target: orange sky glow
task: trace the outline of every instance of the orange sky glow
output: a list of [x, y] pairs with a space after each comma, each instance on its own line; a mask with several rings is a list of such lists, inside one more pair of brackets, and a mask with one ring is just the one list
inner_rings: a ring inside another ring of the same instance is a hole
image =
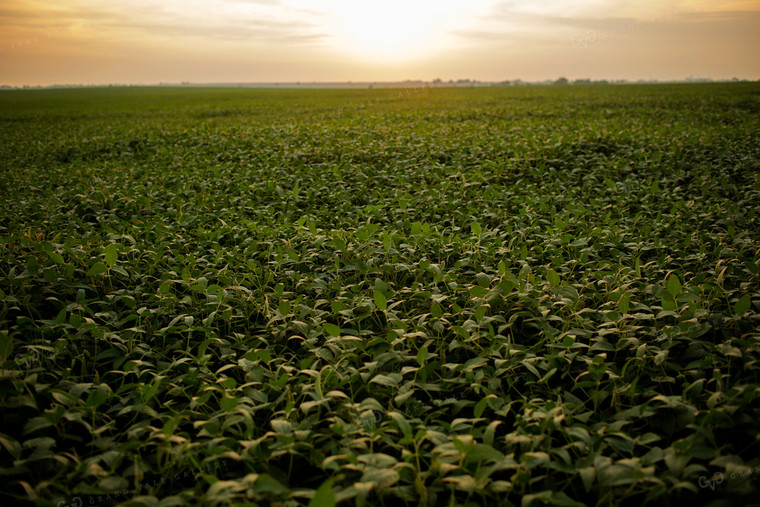
[[0, 9], [0, 85], [103, 84], [113, 83], [134, 84], [170, 83], [390, 81], [410, 79], [543, 80], [565, 76], [571, 79], [681, 79], [693, 77], [760, 79], [760, 3], [753, 0], [645, 0], [637, 2], [605, 0], [546, 0], [539, 4], [506, 0], [393, 0], [359, 2], [346, 0], [223, 0], [218, 2], [125, 0], [118, 2], [83, 0], [37, 1], [5, 2]]

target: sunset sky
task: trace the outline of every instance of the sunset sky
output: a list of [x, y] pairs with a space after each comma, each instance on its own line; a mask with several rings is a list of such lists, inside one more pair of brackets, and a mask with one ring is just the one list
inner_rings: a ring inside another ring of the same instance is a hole
[[188, 81], [200, 83], [227, 82], [393, 81], [408, 79], [546, 80], [560, 77], [602, 79], [680, 79], [695, 77], [760, 79], [760, 3], [756, 0], [639, 0], [545, 0], [539, 3], [508, 0], [431, 1], [413, 0], [354, 1], [346, 0], [224, 0], [212, 2], [193, 0], [154, 2], [146, 0], [97, 1], [91, 0], [5, 1], [0, 9], [0, 85], [98, 84], [115, 83], [145, 84]]

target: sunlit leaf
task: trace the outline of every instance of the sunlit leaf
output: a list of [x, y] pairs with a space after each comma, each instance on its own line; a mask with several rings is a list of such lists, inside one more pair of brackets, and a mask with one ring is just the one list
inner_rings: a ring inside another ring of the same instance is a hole
[[340, 331], [341, 333], [340, 327], [334, 324], [325, 324], [324, 327], [326, 333], [331, 336], [336, 337], [340, 336]]
[[387, 303], [385, 295], [381, 292], [375, 289], [374, 294], [374, 301], [379, 310], [384, 311], [387, 309]]

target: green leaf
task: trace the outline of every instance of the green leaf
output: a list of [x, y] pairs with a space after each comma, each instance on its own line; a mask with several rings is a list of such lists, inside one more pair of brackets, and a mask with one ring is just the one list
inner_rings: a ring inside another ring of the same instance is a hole
[[336, 497], [333, 491], [332, 487], [334, 480], [330, 477], [318, 488], [309, 503], [307, 507], [334, 507], [336, 504]]
[[498, 289], [501, 294], [506, 295], [513, 291], [517, 287], [518, 287], [520, 283], [515, 280], [505, 279], [498, 284]]
[[174, 430], [180, 421], [180, 418], [177, 416], [175, 416], [165, 422], [161, 430], [163, 434], [167, 436], [171, 436], [174, 434]]
[[480, 418], [482, 415], [487, 405], [489, 399], [494, 399], [497, 397], [493, 394], [490, 394], [478, 401], [473, 410], [473, 414], [475, 418]]
[[73, 313], [69, 315], [69, 323], [73, 328], [77, 329], [81, 326], [82, 322], [82, 318], [78, 315]]
[[61, 265], [65, 264], [65, 262], [63, 256], [58, 253], [54, 251], [49, 252], [49, 257], [57, 264]]
[[258, 476], [253, 486], [253, 491], [257, 493], [278, 495], [283, 494], [287, 491], [287, 488], [279, 481], [270, 475], [265, 473]]
[[110, 491], [114, 491], [126, 489], [129, 485], [129, 482], [125, 478], [117, 476], [108, 476], [99, 481], [99, 487], [105, 490]]
[[121, 357], [123, 357], [125, 352], [118, 348], [114, 347], [103, 351], [96, 356], [96, 361]]
[[419, 222], [414, 222], [411, 227], [411, 234], [415, 236], [421, 234], [422, 230], [422, 224]]
[[103, 273], [109, 269], [101, 262], [97, 262], [91, 266], [86, 275], [88, 277], [93, 277]]
[[254, 357], [259, 360], [267, 363], [271, 361], [272, 360], [272, 356], [270, 352], [265, 349], [261, 349], [254, 352]]
[[475, 222], [471, 222], [471, 232], [475, 235], [480, 236], [482, 233], [482, 229], [479, 223]]
[[584, 503], [574, 500], [569, 496], [565, 493], [561, 491], [554, 491], [550, 500], [551, 504], [556, 506], [573, 507], [583, 507], [586, 505]]
[[238, 404], [237, 398], [225, 395], [220, 399], [220, 407], [226, 412], [230, 412], [236, 408]]
[[39, 271], [39, 265], [37, 260], [35, 256], [29, 255], [26, 260], [26, 263], [27, 269], [32, 275], [36, 275]]
[[504, 459], [504, 455], [500, 452], [489, 445], [483, 444], [477, 444], [467, 450], [465, 460], [468, 463], [472, 463], [486, 461], [499, 461]]
[[479, 286], [483, 288], [489, 288], [492, 280], [490, 276], [484, 273], [480, 273], [476, 275], [475, 280], [478, 285]]
[[662, 350], [655, 355], [654, 362], [655, 365], [660, 366], [665, 362], [668, 356], [669, 352], [669, 350]]
[[496, 429], [502, 422], [498, 420], [492, 420], [487, 427], [484, 433], [483, 438], [483, 443], [487, 445], [493, 445], [495, 437]]
[[288, 435], [292, 433], [292, 426], [290, 422], [286, 420], [281, 419], [277, 419], [270, 422], [270, 423], [274, 431], [284, 435]]
[[48, 428], [54, 424], [48, 419], [41, 416], [32, 418], [26, 421], [23, 431], [25, 435], [26, 434], [32, 433], [38, 430]]
[[534, 375], [535, 375], [536, 379], [540, 379], [542, 377], [541, 376], [537, 369], [531, 363], [526, 360], [524, 360], [520, 363], [524, 366]]
[[619, 312], [623, 315], [627, 314], [629, 310], [629, 304], [631, 296], [631, 293], [626, 292], [626, 293], [622, 295], [618, 303], [618, 308]]
[[543, 466], [550, 462], [551, 458], [549, 454], [540, 450], [535, 452], [525, 452], [520, 456], [520, 460], [525, 466], [530, 467], [536, 467]]
[[86, 407], [95, 408], [99, 406], [107, 399], [109, 392], [108, 385], [102, 384], [90, 391], [87, 399], [85, 405]]
[[589, 366], [589, 372], [594, 380], [599, 382], [606, 372], [607, 367], [602, 356], [596, 355]]
[[118, 245], [114, 244], [109, 244], [105, 249], [104, 253], [105, 255], [105, 263], [109, 268], [113, 267], [116, 263], [118, 259]]
[[561, 281], [560, 277], [558, 273], [552, 269], [548, 269], [547, 274], [547, 278], [551, 286], [555, 287], [560, 285], [560, 281]]
[[745, 314], [750, 310], [751, 306], [751, 299], [749, 294], [745, 294], [745, 295], [741, 297], [733, 307], [733, 311], [737, 316], [741, 316]]
[[279, 311], [282, 316], [286, 316], [290, 314], [291, 310], [291, 306], [289, 302], [285, 301], [280, 301], [279, 306]]
[[361, 479], [361, 482], [366, 483], [373, 483], [380, 490], [386, 489], [396, 483], [401, 478], [396, 470], [389, 468], [369, 468], [364, 473]]
[[661, 299], [661, 304], [664, 311], [675, 311], [676, 309], [676, 305], [675, 301], [671, 298], [666, 296], [662, 296]]
[[421, 347], [418, 351], [416, 358], [417, 363], [421, 366], [424, 366], [426, 360], [428, 356], [428, 350], [426, 346], [425, 347]]
[[667, 285], [667, 292], [675, 298], [680, 294], [682, 287], [681, 283], [678, 276], [674, 273], [668, 278]]
[[13, 347], [13, 338], [7, 330], [0, 330], [0, 362], [4, 361], [12, 355]]
[[329, 324], [329, 323], [324, 325], [324, 331], [330, 336], [335, 337], [339, 337], [340, 335], [340, 327], [334, 324]]
[[397, 412], [390, 412], [388, 415], [395, 421], [404, 436], [407, 441], [411, 441], [412, 437], [412, 429], [409, 423], [401, 413]]
[[8, 435], [0, 434], [0, 443], [13, 457], [17, 459], [21, 456], [22, 452], [22, 448], [20, 444], [14, 439]]
[[386, 252], [390, 251], [394, 244], [392, 235], [387, 232], [383, 232], [383, 245], [384, 249]]
[[112, 271], [126, 277], [129, 277], [129, 275], [127, 271], [123, 268], [121, 266], [115, 265], [117, 266], [113, 266]]
[[387, 301], [385, 295], [381, 292], [375, 289], [374, 294], [374, 298], [375, 304], [379, 310], [384, 311], [386, 310], [387, 306]]
[[390, 373], [389, 375], [379, 374], [374, 377], [370, 380], [371, 383], [375, 383], [386, 386], [390, 387], [394, 387], [398, 385], [402, 378], [400, 374], [396, 373]]
[[460, 475], [458, 476], [454, 476], [446, 477], [444, 480], [445, 483], [453, 484], [458, 490], [468, 492], [466, 493], [470, 494], [477, 488], [477, 484], [475, 480], [472, 476], [468, 475]]
[[606, 437], [606, 442], [613, 448], [619, 452], [627, 455], [633, 453], [635, 444], [633, 440], [626, 435], [614, 435]]

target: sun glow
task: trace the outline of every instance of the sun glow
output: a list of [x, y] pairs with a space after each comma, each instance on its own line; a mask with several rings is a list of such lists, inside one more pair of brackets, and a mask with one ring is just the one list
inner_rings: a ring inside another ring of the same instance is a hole
[[450, 39], [449, 31], [455, 27], [457, 9], [461, 11], [461, 3], [448, 0], [429, 1], [423, 0], [386, 0], [382, 2], [362, 2], [339, 0], [327, 1], [335, 21], [335, 29], [340, 45], [353, 54], [379, 60], [406, 60], [424, 56], [441, 50]]

